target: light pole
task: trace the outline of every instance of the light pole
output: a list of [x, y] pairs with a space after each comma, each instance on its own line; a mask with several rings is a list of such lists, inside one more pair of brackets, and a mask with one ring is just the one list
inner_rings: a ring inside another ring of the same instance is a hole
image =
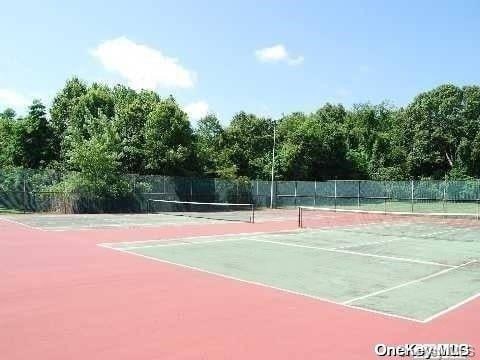
[[274, 204], [273, 198], [274, 194], [274, 182], [275, 162], [275, 154], [276, 134], [276, 121], [273, 121], [273, 138], [272, 157], [271, 177], [271, 189], [270, 208], [274, 209], [273, 208]]

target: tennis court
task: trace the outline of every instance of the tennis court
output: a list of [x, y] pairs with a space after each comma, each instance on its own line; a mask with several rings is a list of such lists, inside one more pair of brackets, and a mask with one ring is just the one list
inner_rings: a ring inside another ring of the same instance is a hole
[[419, 322], [427, 322], [479, 296], [480, 290], [480, 224], [476, 220], [391, 216], [378, 214], [338, 213], [304, 208], [298, 221], [304, 228], [294, 231], [240, 235], [196, 237], [184, 239], [110, 243], [101, 246], [151, 259], [194, 269], [245, 282], [252, 283], [347, 306]]
[[[186, 224], [211, 224], [223, 221], [213, 219], [214, 213], [209, 214], [205, 213], [206, 218], [181, 217], [158, 214], [91, 214], [57, 215], [41, 214], [12, 215], [4, 216], [4, 218], [13, 221], [35, 228], [45, 230], [60, 231], [80, 229], [112, 228], [141, 227], [178, 226]], [[237, 214], [237, 217], [242, 218], [242, 214]]]
[[[13, 359], [21, 348], [22, 358], [33, 358], [38, 352], [55, 359], [59, 349], [75, 349], [74, 359], [92, 358], [100, 349], [106, 358], [135, 358], [141, 348], [146, 358], [162, 354], [197, 358], [199, 349], [220, 358], [250, 358], [318, 358], [317, 354], [336, 355], [333, 350], [316, 348], [319, 339], [329, 346], [342, 349], [341, 358], [371, 359], [373, 343], [390, 340], [397, 343], [455, 341], [478, 345], [477, 325], [480, 290], [480, 222], [475, 217], [402, 214], [302, 207], [287, 209], [255, 209], [244, 204], [223, 204], [154, 200], [146, 214], [93, 214], [71, 215], [9, 214], [0, 217], [1, 239], [0, 266], [6, 274], [0, 293], [4, 302], [0, 311], [3, 337], [14, 335], [15, 344], [7, 349], [7, 357]], [[45, 337], [55, 339], [55, 348], [42, 341]], [[291, 344], [292, 352], [285, 353], [285, 343]], [[269, 346], [277, 337], [279, 346]], [[193, 342], [195, 354], [188, 353]]]
[[115, 214], [25, 214], [20, 213], [3, 215], [3, 219], [37, 229], [45, 230], [60, 231], [86, 229], [109, 228], [180, 226], [185, 225], [203, 225], [229, 222], [246, 223], [273, 221], [285, 221], [292, 220], [296, 213], [295, 209], [286, 210], [266, 209], [256, 209], [250, 204], [212, 203], [159, 200], [149, 200], [147, 213]]

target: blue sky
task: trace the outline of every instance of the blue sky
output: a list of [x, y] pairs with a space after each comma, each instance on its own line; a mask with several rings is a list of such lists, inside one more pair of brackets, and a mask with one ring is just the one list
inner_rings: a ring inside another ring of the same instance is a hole
[[69, 77], [76, 75], [87, 81], [102, 81], [112, 84], [119, 82], [138, 88], [154, 88], [162, 97], [172, 93], [194, 118], [208, 111], [217, 113], [225, 124], [235, 112], [242, 110], [273, 117], [294, 111], [313, 111], [326, 102], [340, 102], [348, 106], [361, 102], [377, 103], [387, 99], [397, 106], [405, 105], [418, 93], [444, 83], [467, 84], [480, 84], [480, 26], [480, 2], [475, 0], [449, 1], [263, 1], [102, 1], [84, 0], [80, 2], [40, 1], [25, 0], [4, 2], [0, 16], [0, 109], [10, 106], [21, 112], [32, 98], [39, 98], [48, 103]]

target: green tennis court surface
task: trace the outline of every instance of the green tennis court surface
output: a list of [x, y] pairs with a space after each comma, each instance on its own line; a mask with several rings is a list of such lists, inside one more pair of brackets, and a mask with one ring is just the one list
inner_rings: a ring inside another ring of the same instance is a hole
[[335, 204], [332, 203], [333, 201], [323, 204], [317, 204], [317, 206], [326, 206], [331, 208], [334, 206], [341, 209], [358, 209], [370, 211], [378, 211], [414, 213], [416, 212], [423, 213], [435, 213], [458, 214], [480, 215], [480, 202], [476, 201], [452, 202], [454, 201], [444, 202], [440, 201], [418, 200], [411, 201], [405, 200], [392, 200], [390, 199], [386, 201], [382, 200], [363, 199], [360, 205], [353, 199], [337, 199]]
[[[16, 222], [28, 226], [46, 230], [69, 230], [95, 228], [136, 227], [151, 227], [192, 224], [209, 224], [228, 221], [241, 222], [249, 222], [251, 211], [230, 211], [228, 212], [191, 212], [187, 214], [79, 214], [58, 215], [48, 214], [6, 214], [2, 216], [3, 219]], [[262, 221], [262, 217], [266, 220], [275, 218], [275, 214], [261, 214], [259, 221]]]
[[478, 296], [480, 291], [480, 230], [476, 228], [465, 228], [445, 224], [403, 223], [361, 225], [319, 230], [303, 230], [280, 233], [202, 237], [179, 240], [166, 240], [103, 244], [105, 247], [235, 279], [275, 288], [348, 306], [422, 322], [426, 322], [443, 314]]
[[23, 224], [32, 227], [48, 230], [69, 230], [91, 228], [137, 227], [143, 227], [169, 225], [181, 225], [187, 223], [185, 222], [196, 224], [216, 222], [216, 220], [205, 218], [196, 218], [155, 214], [87, 214], [65, 215], [55, 215], [22, 214], [18, 215], [12, 215], [4, 216], [5, 219]]

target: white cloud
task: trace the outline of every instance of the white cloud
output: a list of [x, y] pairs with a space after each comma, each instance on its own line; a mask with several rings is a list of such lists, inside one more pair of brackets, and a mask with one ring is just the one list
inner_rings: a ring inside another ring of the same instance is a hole
[[196, 79], [196, 74], [179, 64], [177, 59], [168, 57], [158, 50], [132, 41], [125, 37], [121, 37], [100, 43], [95, 49], [90, 53], [97, 58], [107, 70], [117, 73], [128, 81], [129, 86], [136, 89], [179, 88], [189, 88], [193, 87]]
[[278, 61], [285, 60], [288, 58], [288, 54], [284, 46], [282, 45], [276, 45], [274, 46], [257, 50], [255, 52], [257, 59], [263, 62], [274, 62]]
[[191, 120], [198, 120], [204, 117], [208, 114], [209, 110], [209, 104], [204, 101], [198, 101], [185, 105], [184, 110], [188, 115]]
[[4, 107], [10, 107], [16, 110], [21, 110], [25, 107], [30, 103], [30, 99], [28, 97], [13, 90], [7, 89], [0, 89], [0, 104]]
[[266, 63], [281, 62], [283, 61], [290, 65], [297, 65], [301, 64], [305, 60], [303, 56], [292, 57], [287, 50], [283, 44], [279, 44], [273, 46], [260, 49], [256, 50], [255, 53], [256, 58], [261, 62]]

